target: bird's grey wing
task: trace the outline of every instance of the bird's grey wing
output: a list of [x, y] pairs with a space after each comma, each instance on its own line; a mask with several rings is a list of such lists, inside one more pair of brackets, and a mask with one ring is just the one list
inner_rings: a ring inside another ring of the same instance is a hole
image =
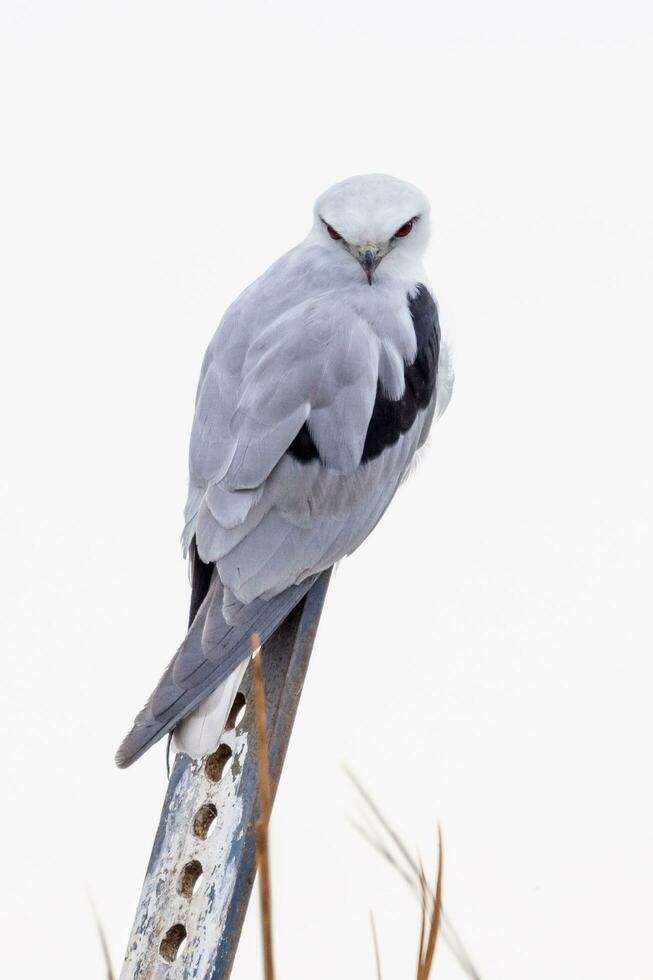
[[261, 595], [269, 596], [342, 558], [364, 540], [388, 505], [426, 433], [434, 413], [440, 336], [436, 304], [426, 287], [417, 287], [413, 295], [399, 293], [400, 303], [385, 319], [391, 324], [384, 330], [373, 307], [367, 318], [357, 314], [350, 304], [326, 297], [299, 307], [254, 339], [243, 362], [244, 383], [232, 419], [233, 446], [203, 490], [193, 527], [203, 559], [216, 563], [222, 580], [241, 603], [247, 603]]
[[200, 523], [197, 539], [200, 552], [206, 561], [214, 560], [212, 543], [207, 539], [212, 515], [218, 513], [221, 529], [241, 528], [267, 489], [267, 480], [306, 421], [318, 446], [324, 463], [336, 472], [352, 472], [359, 465], [376, 390], [382, 348], [368, 324], [347, 306], [333, 298], [324, 298], [319, 302], [305, 300], [267, 322], [257, 322], [255, 332], [237, 311], [223, 323], [209, 349], [197, 397], [190, 452], [190, 482], [183, 543], [188, 547]]
[[116, 764], [122, 768], [129, 766], [165, 734], [170, 731], [202, 701], [217, 688], [250, 653], [250, 637], [257, 632], [264, 643], [307, 593], [317, 578], [312, 576], [268, 601], [260, 599], [248, 606], [246, 621], [237, 625], [227, 624], [222, 614], [223, 587], [215, 570], [209, 589], [183, 642], [145, 706], [135, 719], [133, 727], [121, 744], [116, 755]]
[[218, 506], [225, 527], [240, 524], [262, 492], [262, 486], [307, 419], [327, 465], [341, 472], [353, 470], [359, 464], [368, 419], [374, 401], [381, 346], [363, 319], [334, 297], [300, 302], [266, 321], [249, 298], [247, 318], [237, 303], [227, 315], [207, 352], [198, 389], [190, 446], [190, 484], [185, 516], [184, 545], [188, 549], [200, 510], [210, 491], [212, 507]]
[[279, 461], [306, 420], [325, 465], [339, 472], [352, 472], [360, 463], [366, 431], [374, 400], [378, 375], [379, 345], [364, 320], [344, 304], [330, 298], [319, 303], [304, 303], [273, 323], [258, 336], [246, 355], [236, 411], [231, 418], [231, 429], [235, 436], [233, 450], [213, 479], [225, 490], [258, 488]]

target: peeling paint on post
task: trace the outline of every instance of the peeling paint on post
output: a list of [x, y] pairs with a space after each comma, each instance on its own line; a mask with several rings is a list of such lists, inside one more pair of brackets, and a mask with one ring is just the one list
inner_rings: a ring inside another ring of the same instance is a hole
[[[254, 828], [257, 812], [258, 755], [249, 669], [241, 689], [245, 702], [245, 714], [238, 724], [225, 732], [219, 750], [207, 759], [195, 761], [178, 754], [170, 780], [120, 980], [227, 980], [230, 974], [256, 871], [255, 864]], [[265, 689], [271, 788], [275, 796], [330, 576], [329, 571], [323, 573], [304, 599], [264, 647], [262, 662]]]

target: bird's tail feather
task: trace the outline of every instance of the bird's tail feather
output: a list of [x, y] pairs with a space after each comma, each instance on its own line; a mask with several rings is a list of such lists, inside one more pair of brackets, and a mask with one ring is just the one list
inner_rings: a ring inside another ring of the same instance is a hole
[[182, 752], [194, 758], [200, 758], [212, 752], [217, 748], [226, 726], [228, 717], [250, 659], [246, 657], [226, 679], [187, 716], [180, 721], [175, 728], [172, 742], [173, 752]]
[[250, 656], [250, 636], [257, 632], [263, 641], [267, 640], [309, 590], [318, 576], [314, 575], [268, 600], [258, 599], [248, 605], [236, 624], [226, 622], [222, 609], [223, 587], [215, 571], [208, 590], [183, 642], [116, 753], [116, 764], [123, 769], [129, 766], [166, 733], [172, 730], [234, 673], [235, 669]]

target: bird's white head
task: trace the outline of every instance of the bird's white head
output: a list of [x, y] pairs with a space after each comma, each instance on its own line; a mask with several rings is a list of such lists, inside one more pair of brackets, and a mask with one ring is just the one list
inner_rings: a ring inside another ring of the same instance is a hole
[[373, 174], [352, 177], [333, 185], [317, 199], [314, 210], [314, 226], [310, 237], [325, 247], [347, 253], [358, 262], [368, 283], [374, 283], [379, 265], [385, 259], [383, 269], [398, 268], [419, 262], [427, 244], [429, 232], [429, 202], [423, 193], [413, 185], [387, 175]]

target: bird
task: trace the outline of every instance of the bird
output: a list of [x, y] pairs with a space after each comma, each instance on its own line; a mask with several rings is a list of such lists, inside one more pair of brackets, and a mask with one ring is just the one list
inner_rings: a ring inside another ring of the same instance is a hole
[[426, 442], [431, 426], [449, 405], [454, 379], [450, 349], [440, 327], [437, 301], [422, 264], [430, 233], [430, 201], [416, 186], [387, 174], [357, 175], [334, 184], [316, 199], [310, 232], [241, 293], [225, 313], [207, 349], [200, 371], [189, 449], [189, 484], [181, 543], [190, 566], [191, 596], [188, 632], [116, 755], [117, 766], [127, 767], [163, 736], [172, 732], [174, 749], [198, 759], [216, 749], [251, 654], [250, 639], [255, 632], [265, 641], [305, 595], [320, 574], [357, 549], [375, 528]]

